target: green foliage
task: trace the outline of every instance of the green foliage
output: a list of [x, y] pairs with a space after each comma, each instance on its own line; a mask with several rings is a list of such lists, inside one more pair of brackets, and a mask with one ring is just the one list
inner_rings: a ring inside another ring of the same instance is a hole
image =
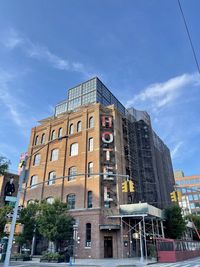
[[31, 256], [30, 255], [26, 253], [24, 254], [19, 253], [15, 253], [11, 255], [11, 259], [13, 260], [17, 260], [16, 261], [18, 260], [29, 261], [31, 260]]
[[10, 161], [5, 158], [6, 157], [0, 156], [0, 175], [4, 175], [8, 168], [10, 163]]
[[10, 212], [12, 209], [12, 207], [8, 206], [2, 206], [4, 207], [0, 207], [0, 237], [1, 237], [5, 236], [4, 229], [5, 225], [7, 221], [7, 219], [6, 214]]
[[73, 220], [71, 216], [68, 215], [67, 210], [67, 204], [62, 202], [58, 200], [55, 200], [53, 204], [50, 204], [46, 202], [42, 202], [39, 207], [39, 210], [36, 221], [38, 228], [39, 233], [44, 237], [51, 241], [55, 243], [57, 248], [63, 241], [70, 239], [69, 238], [69, 236], [72, 231]]
[[166, 219], [165, 224], [166, 229], [165, 231], [166, 237], [174, 239], [180, 239], [186, 229], [186, 222], [184, 218], [182, 217], [181, 208], [177, 205], [176, 204], [174, 205], [169, 207], [165, 209], [165, 215]]
[[60, 255], [60, 254], [56, 252], [57, 253], [48, 252], [44, 252], [41, 258], [41, 261], [57, 261], [59, 262], [64, 261], [65, 257], [64, 259], [64, 255]]
[[21, 211], [20, 218], [19, 222], [23, 224], [24, 226], [24, 228], [23, 233], [16, 237], [16, 242], [20, 245], [27, 244], [31, 244], [34, 233], [37, 227], [36, 223], [36, 219], [37, 213], [39, 209], [39, 204], [37, 203], [29, 203], [28, 206]]

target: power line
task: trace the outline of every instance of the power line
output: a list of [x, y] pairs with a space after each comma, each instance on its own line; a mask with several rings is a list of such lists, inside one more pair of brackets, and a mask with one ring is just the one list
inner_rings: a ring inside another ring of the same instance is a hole
[[187, 25], [187, 24], [183, 11], [180, 1], [181, 0], [178, 0], [178, 3], [179, 7], [184, 23], [188, 37], [192, 50], [193, 54], [196, 64], [199, 74], [200, 74], [200, 69], [196, 53], [194, 47], [191, 37], [188, 26]]

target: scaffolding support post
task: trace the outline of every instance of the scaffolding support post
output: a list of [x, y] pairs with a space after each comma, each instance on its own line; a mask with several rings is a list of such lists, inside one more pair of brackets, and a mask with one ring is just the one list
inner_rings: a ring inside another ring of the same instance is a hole
[[142, 234], [142, 229], [141, 220], [139, 223], [139, 227], [140, 241], [140, 255], [141, 253], [140, 262], [142, 262], [143, 264], [144, 258], [143, 253], [143, 249]]

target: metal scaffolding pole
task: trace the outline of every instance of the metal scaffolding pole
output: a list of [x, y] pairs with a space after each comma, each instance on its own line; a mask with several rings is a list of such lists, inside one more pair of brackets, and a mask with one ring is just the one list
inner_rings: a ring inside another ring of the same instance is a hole
[[142, 229], [141, 220], [139, 223], [139, 227], [140, 241], [140, 254], [141, 252], [140, 262], [143, 262], [144, 261], [143, 250], [142, 234]]
[[147, 250], [146, 237], [146, 233], [145, 220], [143, 215], [143, 226], [144, 238], [145, 252], [146, 262], [147, 260]]
[[162, 237], [165, 238], [164, 229], [163, 225], [163, 221], [162, 220], [160, 221], [161, 227]]

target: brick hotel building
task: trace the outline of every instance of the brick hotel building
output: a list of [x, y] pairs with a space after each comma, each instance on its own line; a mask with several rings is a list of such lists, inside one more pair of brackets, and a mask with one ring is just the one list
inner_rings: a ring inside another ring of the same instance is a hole
[[[119, 218], [113, 216], [119, 214], [121, 204], [142, 203], [148, 203], [159, 208], [165, 207], [171, 203], [170, 194], [173, 190], [174, 180], [170, 152], [168, 148], [152, 129], [149, 115], [145, 112], [131, 108], [127, 110], [115, 97], [97, 77], [68, 90], [68, 98], [56, 106], [54, 115], [39, 121], [40, 125], [32, 129], [28, 151], [28, 155], [33, 155], [28, 162], [29, 176], [26, 186], [28, 186], [23, 200], [26, 204], [31, 201], [46, 199], [50, 204], [56, 197], [68, 203], [71, 215], [76, 219], [78, 240], [76, 252], [76, 256], [80, 258], [102, 258], [110, 257], [119, 258], [123, 255], [127, 255], [126, 247], [122, 245], [122, 226]], [[135, 193], [122, 193], [121, 185], [125, 178], [119, 175], [129, 175], [135, 186]], [[34, 185], [43, 181], [47, 181], [41, 185]], [[34, 154], [39, 148], [42, 148], [38, 153]], [[118, 174], [116, 177], [111, 174]]]

